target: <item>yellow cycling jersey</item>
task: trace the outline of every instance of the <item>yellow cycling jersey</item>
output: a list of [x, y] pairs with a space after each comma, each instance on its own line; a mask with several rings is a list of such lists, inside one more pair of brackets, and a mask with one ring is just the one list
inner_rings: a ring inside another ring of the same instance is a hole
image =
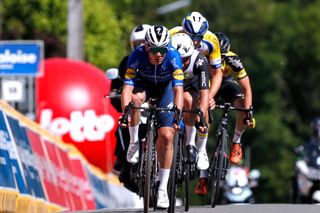
[[[205, 34], [197, 50], [208, 59], [209, 63], [212, 67], [217, 68], [221, 67], [221, 57], [219, 41], [216, 35], [210, 31], [208, 30]], [[185, 32], [182, 26], [178, 26], [173, 28], [169, 31], [169, 32], [171, 36], [178, 33]]]
[[223, 60], [222, 61], [222, 65], [223, 77], [226, 78], [232, 76], [232, 75], [236, 77], [237, 80], [242, 79], [246, 77], [247, 75], [247, 73], [239, 57], [234, 52], [230, 51], [229, 50], [225, 56], [222, 56]]

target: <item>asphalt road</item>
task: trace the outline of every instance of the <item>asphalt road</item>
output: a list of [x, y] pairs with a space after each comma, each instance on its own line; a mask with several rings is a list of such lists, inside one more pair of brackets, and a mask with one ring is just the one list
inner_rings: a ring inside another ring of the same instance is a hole
[[[320, 205], [311, 205], [289, 204], [256, 204], [252, 205], [219, 205], [212, 209], [210, 206], [193, 206], [189, 209], [188, 213], [247, 213], [320, 213]], [[71, 213], [107, 213], [122, 212], [120, 213], [127, 212], [143, 212], [143, 209], [98, 209], [100, 210], [88, 211], [77, 211]], [[180, 212], [184, 212], [184, 207], [176, 207], [175, 212], [179, 213]], [[159, 213], [163, 213], [168, 211], [162, 210], [153, 211], [153, 209], [150, 209], [150, 212]], [[72, 212], [67, 212], [70, 213]]]

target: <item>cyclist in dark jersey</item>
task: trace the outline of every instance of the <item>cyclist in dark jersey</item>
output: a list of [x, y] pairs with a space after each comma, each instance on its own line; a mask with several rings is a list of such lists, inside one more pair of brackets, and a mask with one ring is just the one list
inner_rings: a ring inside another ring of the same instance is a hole
[[[147, 30], [145, 40], [146, 44], [135, 49], [129, 57], [121, 99], [123, 111], [130, 101], [137, 106], [141, 105], [147, 97], [156, 98], [156, 105], [159, 107], [171, 107], [175, 104], [181, 111], [183, 103], [183, 75], [181, 58], [178, 51], [170, 45], [170, 36], [167, 28], [156, 25]], [[162, 208], [169, 208], [169, 202], [167, 190], [167, 186], [169, 178], [173, 152], [173, 137], [178, 125], [174, 123], [174, 117], [173, 113], [165, 112], [161, 112], [158, 116], [160, 127], [158, 130], [157, 153], [160, 166], [159, 175], [160, 183], [159, 183], [157, 207]], [[138, 162], [138, 151], [139, 147], [138, 138], [139, 121], [140, 113], [138, 110], [132, 110], [131, 115], [131, 119], [129, 127], [130, 139], [130, 143], [127, 155], [127, 160], [133, 164]], [[137, 90], [133, 94], [133, 89]]]
[[[219, 32], [220, 33], [216, 33], [220, 43], [222, 59], [222, 63], [223, 77], [221, 86], [216, 96], [217, 98], [220, 97], [226, 102], [229, 102], [238, 107], [248, 108], [252, 106], [252, 93], [250, 81], [249, 77], [238, 55], [231, 51], [230, 50], [230, 42], [228, 38], [224, 34]], [[238, 164], [242, 158], [241, 141], [241, 137], [245, 129], [244, 119], [247, 118], [247, 113], [242, 112], [238, 112], [236, 122], [235, 128], [231, 153], [230, 157], [230, 161], [235, 164]], [[254, 124], [246, 120], [248, 127], [253, 127]]]
[[[200, 109], [204, 114], [207, 112], [209, 100], [209, 67], [207, 59], [197, 50], [195, 50], [193, 42], [189, 35], [182, 33], [177, 33], [172, 38], [172, 44], [179, 52], [182, 58], [184, 75], [184, 108], [188, 110], [192, 110], [198, 105]], [[200, 123], [200, 117], [190, 113], [184, 113], [184, 119], [186, 131], [186, 148], [189, 162], [195, 162], [197, 159], [197, 168], [200, 170], [205, 170], [209, 167], [209, 163], [206, 150], [206, 143], [195, 142], [196, 136], [196, 126], [202, 134], [207, 134], [207, 123]]]

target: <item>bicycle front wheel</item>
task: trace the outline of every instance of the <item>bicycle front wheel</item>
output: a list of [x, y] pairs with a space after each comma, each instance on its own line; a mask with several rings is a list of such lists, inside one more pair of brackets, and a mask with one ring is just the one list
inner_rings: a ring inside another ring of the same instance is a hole
[[189, 193], [190, 175], [190, 169], [191, 165], [187, 163], [183, 164], [185, 165], [185, 170], [184, 187], [185, 201], [184, 206], [185, 204], [185, 211], [187, 212], [189, 209], [190, 196]]
[[144, 212], [147, 213], [149, 208], [150, 200], [150, 191], [151, 181], [152, 163], [152, 155], [154, 147], [154, 129], [153, 124], [151, 124], [147, 134], [147, 141], [146, 159], [145, 177], [144, 188]]
[[212, 189], [211, 196], [211, 207], [215, 207], [216, 204], [218, 199], [220, 185], [220, 181], [222, 173], [223, 162], [225, 150], [226, 142], [227, 144], [226, 137], [224, 130], [221, 135], [218, 138], [217, 145], [214, 153], [213, 160], [213, 167], [211, 173], [211, 185]]
[[183, 168], [182, 173], [183, 171], [184, 191], [184, 208], [186, 213], [189, 210], [190, 200], [189, 186], [190, 182], [191, 168], [191, 163], [190, 165], [187, 161], [186, 144], [184, 139], [183, 137], [180, 141], [180, 151], [182, 155], [182, 160]]
[[177, 155], [179, 147], [179, 142], [180, 136], [178, 132], [176, 132], [174, 138], [173, 151], [173, 155], [171, 169], [170, 175], [169, 194], [169, 199], [170, 203], [168, 211], [168, 213], [174, 213], [175, 210], [176, 194], [177, 187], [176, 182], [176, 178], [177, 160]]

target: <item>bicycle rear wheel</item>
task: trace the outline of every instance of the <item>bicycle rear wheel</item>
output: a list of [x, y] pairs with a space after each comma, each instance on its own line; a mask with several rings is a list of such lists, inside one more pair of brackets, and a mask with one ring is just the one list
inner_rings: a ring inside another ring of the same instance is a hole
[[144, 212], [147, 213], [149, 209], [150, 199], [150, 191], [151, 181], [152, 163], [152, 155], [154, 147], [154, 128], [153, 123], [150, 124], [150, 128], [148, 131], [147, 135], [147, 139], [146, 162], [145, 174], [144, 191]]
[[216, 204], [218, 199], [219, 192], [220, 186], [220, 182], [222, 171], [226, 142], [227, 144], [225, 132], [223, 130], [222, 133], [218, 138], [218, 143], [215, 150], [213, 158], [213, 165], [211, 173], [211, 185], [212, 189], [211, 196], [211, 207], [215, 207]]
[[177, 162], [177, 155], [178, 153], [180, 136], [178, 132], [174, 135], [173, 154], [171, 169], [170, 174], [169, 194], [169, 200], [170, 204], [168, 209], [168, 213], [174, 213], [175, 209], [176, 196], [177, 186], [176, 182]]

